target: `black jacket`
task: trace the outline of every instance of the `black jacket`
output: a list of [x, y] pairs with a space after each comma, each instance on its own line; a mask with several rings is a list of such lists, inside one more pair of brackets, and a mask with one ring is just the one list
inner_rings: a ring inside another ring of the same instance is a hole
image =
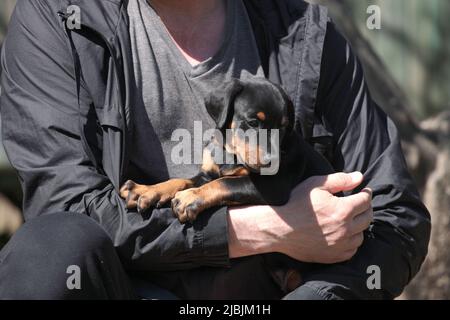
[[[12, 18], [2, 54], [2, 83], [1, 110], [3, 143], [11, 163], [18, 172], [24, 193], [24, 211], [26, 220], [45, 214], [63, 210], [88, 215], [99, 222], [110, 234], [126, 267], [135, 270], [179, 270], [205, 266], [228, 267], [226, 207], [204, 215], [192, 225], [180, 225], [166, 209], [155, 210], [145, 219], [134, 212], [127, 212], [117, 190], [126, 178], [129, 151], [133, 141], [133, 110], [130, 87], [134, 80], [125, 0], [19, 0]], [[359, 298], [391, 298], [400, 294], [404, 287], [418, 271], [426, 255], [430, 231], [430, 218], [407, 171], [395, 125], [372, 101], [363, 77], [361, 66], [345, 40], [328, 20], [326, 9], [297, 0], [244, 0], [251, 20], [266, 75], [271, 80], [282, 84], [294, 101], [296, 109], [296, 127], [311, 144], [328, 157], [337, 171], [362, 171], [366, 177], [362, 187], [372, 187], [375, 218], [357, 255], [350, 262], [319, 267], [306, 278], [308, 284], [319, 292], [325, 292], [331, 297], [346, 291]], [[366, 284], [368, 265], [378, 265], [382, 272], [382, 290], [368, 290]], [[66, 27], [67, 7], [73, 3], [81, 8], [81, 30], [70, 30]], [[159, 163], [151, 163], [157, 177]]]

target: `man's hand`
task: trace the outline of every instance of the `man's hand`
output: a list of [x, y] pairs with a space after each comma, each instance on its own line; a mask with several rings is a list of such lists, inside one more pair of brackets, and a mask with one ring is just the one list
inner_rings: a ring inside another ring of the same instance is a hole
[[285, 205], [280, 207], [258, 206], [243, 208], [229, 209], [229, 253], [231, 258], [270, 252], [281, 252], [303, 262], [328, 263], [335, 263], [348, 260], [356, 253], [358, 248], [363, 243], [363, 231], [367, 229], [373, 218], [373, 211], [371, 205], [371, 189], [365, 189], [357, 194], [346, 197], [338, 197], [333, 194], [352, 190], [362, 183], [363, 177], [361, 173], [338, 173], [327, 176], [313, 177], [304, 181], [293, 190], [290, 201]]

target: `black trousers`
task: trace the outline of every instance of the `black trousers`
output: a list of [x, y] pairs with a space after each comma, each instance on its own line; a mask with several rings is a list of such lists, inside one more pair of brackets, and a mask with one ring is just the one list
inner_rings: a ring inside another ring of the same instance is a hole
[[[127, 273], [121, 263], [111, 240], [104, 230], [93, 220], [83, 215], [68, 213], [56, 213], [41, 216], [24, 224], [0, 252], [0, 299], [137, 299], [141, 298], [158, 299], [170, 299], [177, 298], [174, 294], [155, 285], [140, 275]], [[183, 273], [161, 274], [157, 282], [164, 283], [181, 276], [186, 280], [178, 291], [194, 297], [229, 298], [281, 298], [276, 288], [263, 269], [261, 259], [257, 257], [250, 257], [242, 260], [234, 267], [229, 270], [220, 271], [212, 283], [206, 278], [204, 282], [201, 277], [208, 273], [201, 270], [194, 270]], [[285, 299], [323, 299], [313, 291], [301, 287], [289, 295]], [[228, 293], [225, 287], [234, 289]], [[251, 280], [255, 285], [248, 285]]]

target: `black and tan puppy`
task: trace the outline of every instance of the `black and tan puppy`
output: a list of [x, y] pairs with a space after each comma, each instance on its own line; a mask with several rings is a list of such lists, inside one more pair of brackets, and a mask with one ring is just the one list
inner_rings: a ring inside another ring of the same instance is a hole
[[[174, 213], [182, 223], [195, 220], [202, 211], [215, 206], [256, 205], [284, 205], [289, 199], [291, 190], [299, 183], [310, 176], [333, 173], [331, 166], [302, 139], [294, 128], [295, 114], [293, 104], [282, 88], [264, 79], [257, 79], [245, 82], [237, 79], [226, 83], [212, 93], [206, 102], [206, 108], [211, 117], [215, 120], [219, 134], [214, 137], [203, 151], [203, 162], [200, 172], [192, 179], [174, 179], [151, 186], [140, 185], [132, 181], [126, 182], [120, 191], [122, 197], [126, 200], [128, 208], [137, 208], [140, 213], [152, 207], [161, 207], [170, 202]], [[261, 143], [260, 139], [251, 141], [246, 133], [252, 131], [260, 132], [266, 129], [267, 136], [266, 143]], [[234, 163], [219, 163], [215, 161], [218, 149], [225, 154], [219, 159], [235, 159]], [[277, 171], [262, 175], [263, 170], [273, 167], [274, 162], [278, 162]], [[289, 290], [299, 284], [297, 280], [292, 285], [282, 284]], [[279, 139], [273, 139], [275, 134]], [[294, 279], [298, 278], [295, 274]]]
[[[173, 212], [182, 223], [195, 220], [198, 214], [213, 206], [254, 204], [283, 205], [288, 201], [291, 190], [300, 182], [310, 176], [328, 174], [332, 172], [330, 165], [307, 144], [301, 138], [294, 129], [294, 107], [286, 93], [280, 87], [262, 79], [245, 82], [234, 79], [213, 92], [206, 102], [206, 109], [217, 124], [217, 128], [221, 134], [221, 138], [214, 137], [204, 150], [202, 167], [198, 175], [190, 179], [173, 179], [151, 186], [137, 184], [128, 180], [121, 189], [121, 196], [126, 199], [128, 208], [136, 207], [141, 212], [153, 207], [161, 207], [171, 201]], [[263, 144], [252, 141], [246, 133], [253, 129], [256, 133], [263, 129], [267, 130], [267, 142]], [[234, 163], [215, 163], [215, 153], [220, 147], [225, 155], [219, 159], [234, 158]], [[261, 175], [261, 170], [270, 167], [273, 161], [279, 162], [277, 174]], [[269, 143], [276, 129], [280, 142], [273, 144]]]

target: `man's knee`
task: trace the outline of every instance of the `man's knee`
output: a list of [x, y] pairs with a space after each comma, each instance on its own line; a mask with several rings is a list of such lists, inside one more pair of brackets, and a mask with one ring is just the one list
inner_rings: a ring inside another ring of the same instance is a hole
[[[72, 272], [80, 271], [80, 276], [89, 274], [96, 268], [95, 264], [107, 257], [113, 256], [115, 261], [115, 252], [112, 242], [104, 230], [94, 221], [88, 217], [73, 213], [62, 212], [54, 214], [44, 215], [25, 223], [17, 232], [10, 241], [0, 253], [0, 298], [48, 298], [63, 297], [68, 294], [67, 281]], [[87, 286], [91, 286], [88, 280]]]
[[78, 256], [82, 256], [89, 252], [96, 251], [100, 249], [110, 249], [112, 242], [106, 233], [95, 221], [88, 217], [80, 214], [63, 212], [59, 213], [44, 215], [25, 223], [17, 232], [11, 240], [10, 248], [19, 254], [23, 254], [29, 257], [40, 256], [53, 257], [51, 256], [60, 257], [74, 258]]

